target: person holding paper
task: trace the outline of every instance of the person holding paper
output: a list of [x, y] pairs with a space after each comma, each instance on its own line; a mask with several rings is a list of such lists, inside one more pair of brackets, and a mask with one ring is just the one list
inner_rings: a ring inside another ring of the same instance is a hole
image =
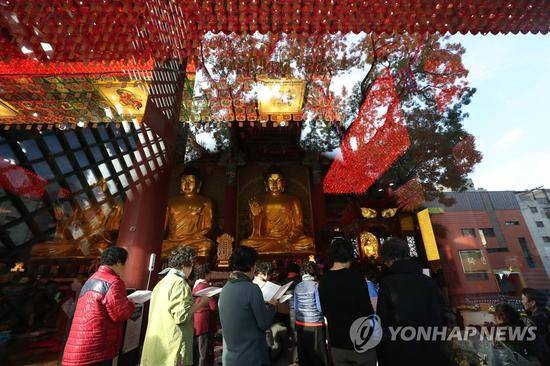
[[298, 356], [300, 366], [323, 366], [328, 364], [326, 345], [326, 334], [324, 320], [319, 297], [317, 277], [319, 277], [319, 268], [315, 262], [309, 261], [303, 264], [301, 268], [302, 281], [297, 284], [294, 291], [294, 299], [295, 319], [297, 340]]
[[[214, 337], [216, 330], [216, 323], [217, 301], [217, 297], [210, 297], [208, 305], [197, 310], [194, 315], [194, 342], [193, 346], [194, 354], [194, 365], [201, 366], [211, 366], [214, 362]], [[195, 298], [195, 304], [200, 303], [201, 299], [196, 293], [210, 287], [210, 266], [208, 263], [197, 266], [194, 271], [196, 281], [193, 287], [192, 293]]]
[[262, 262], [258, 264], [257, 264], [255, 268], [255, 274], [254, 278], [252, 282], [258, 285], [260, 288], [268, 282], [273, 272], [273, 268], [271, 263], [269, 262]]
[[63, 354], [62, 364], [68, 366], [93, 365], [111, 365], [112, 361], [120, 351], [122, 345], [123, 323], [130, 318], [136, 306], [126, 297], [126, 287], [120, 276], [124, 269], [128, 253], [123, 247], [109, 247], [102, 253], [98, 270], [86, 281], [80, 292], [69, 334]]
[[255, 249], [245, 246], [238, 246], [233, 252], [229, 260], [232, 271], [228, 281], [221, 291], [219, 302], [219, 311], [223, 337], [223, 348], [222, 361], [224, 366], [252, 366], [269, 365], [269, 360], [265, 332], [271, 326], [275, 314], [277, 301], [273, 300], [268, 304], [266, 304], [260, 288], [252, 282], [254, 267], [258, 254]]
[[196, 256], [196, 250], [189, 246], [183, 246], [175, 249], [170, 255], [168, 263], [169, 267], [160, 273], [166, 275], [155, 287], [152, 292], [147, 329], [141, 357], [141, 366], [176, 365], [188, 366], [193, 364], [193, 340], [194, 320], [193, 316], [195, 312], [208, 304], [209, 298], [205, 296], [195, 303], [191, 294], [191, 289], [187, 281], [192, 272]]

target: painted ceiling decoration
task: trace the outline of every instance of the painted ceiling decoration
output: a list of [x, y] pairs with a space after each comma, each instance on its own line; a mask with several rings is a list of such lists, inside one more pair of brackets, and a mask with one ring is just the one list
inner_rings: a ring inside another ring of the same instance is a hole
[[147, 98], [147, 86], [145, 82], [133, 80], [127, 75], [115, 75], [104, 74], [99, 76], [75, 77], [63, 77], [51, 76], [40, 78], [21, 77], [17, 78], [0, 78], [0, 124], [7, 126], [13, 124], [68, 124], [81, 126], [103, 122], [139, 122], [143, 115]]

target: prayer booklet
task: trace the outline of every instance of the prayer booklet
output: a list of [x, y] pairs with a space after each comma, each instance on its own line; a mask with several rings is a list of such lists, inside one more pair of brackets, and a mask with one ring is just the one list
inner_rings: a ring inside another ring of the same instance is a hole
[[287, 285], [280, 286], [272, 282], [268, 281], [260, 288], [262, 292], [265, 302], [269, 302], [273, 299], [278, 300], [282, 297], [292, 284], [292, 281], [286, 284]]
[[211, 286], [213, 287], [208, 287], [199, 291], [197, 291], [194, 295], [194, 296], [201, 297], [203, 296], [212, 297], [218, 294], [222, 291], [222, 288], [218, 287], [215, 287]]
[[129, 300], [133, 302], [138, 304], [142, 304], [150, 300], [152, 292], [153, 291], [147, 290], [138, 290], [127, 296]]
[[279, 299], [279, 303], [283, 303], [290, 299], [294, 295], [290, 294], [286, 294], [288, 295], [284, 295]]

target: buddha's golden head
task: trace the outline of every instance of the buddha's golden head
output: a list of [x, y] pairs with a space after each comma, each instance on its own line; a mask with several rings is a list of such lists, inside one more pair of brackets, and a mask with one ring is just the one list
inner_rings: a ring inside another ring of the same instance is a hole
[[197, 194], [200, 190], [201, 186], [201, 182], [199, 173], [196, 169], [188, 168], [183, 172], [180, 177], [180, 188], [182, 193], [188, 195], [192, 195]]
[[285, 186], [285, 182], [284, 177], [281, 171], [277, 169], [270, 169], [267, 173], [265, 177], [265, 181], [266, 191], [270, 193], [275, 193], [275, 194], [284, 192]]

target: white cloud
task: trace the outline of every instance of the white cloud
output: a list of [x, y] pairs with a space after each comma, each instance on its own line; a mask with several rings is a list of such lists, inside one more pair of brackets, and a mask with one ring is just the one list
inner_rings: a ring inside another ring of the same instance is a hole
[[546, 164], [550, 161], [550, 152], [538, 150], [533, 152], [526, 153], [511, 159], [506, 162], [498, 161], [494, 158], [489, 161], [484, 161], [476, 167], [475, 171], [471, 176], [477, 188], [483, 188], [491, 190], [521, 190], [530, 189], [539, 186], [550, 187], [550, 170], [545, 168]]
[[525, 131], [523, 129], [519, 128], [514, 128], [503, 136], [498, 140], [496, 141], [495, 146], [499, 148], [505, 148], [518, 142], [520, 138], [524, 135]]

